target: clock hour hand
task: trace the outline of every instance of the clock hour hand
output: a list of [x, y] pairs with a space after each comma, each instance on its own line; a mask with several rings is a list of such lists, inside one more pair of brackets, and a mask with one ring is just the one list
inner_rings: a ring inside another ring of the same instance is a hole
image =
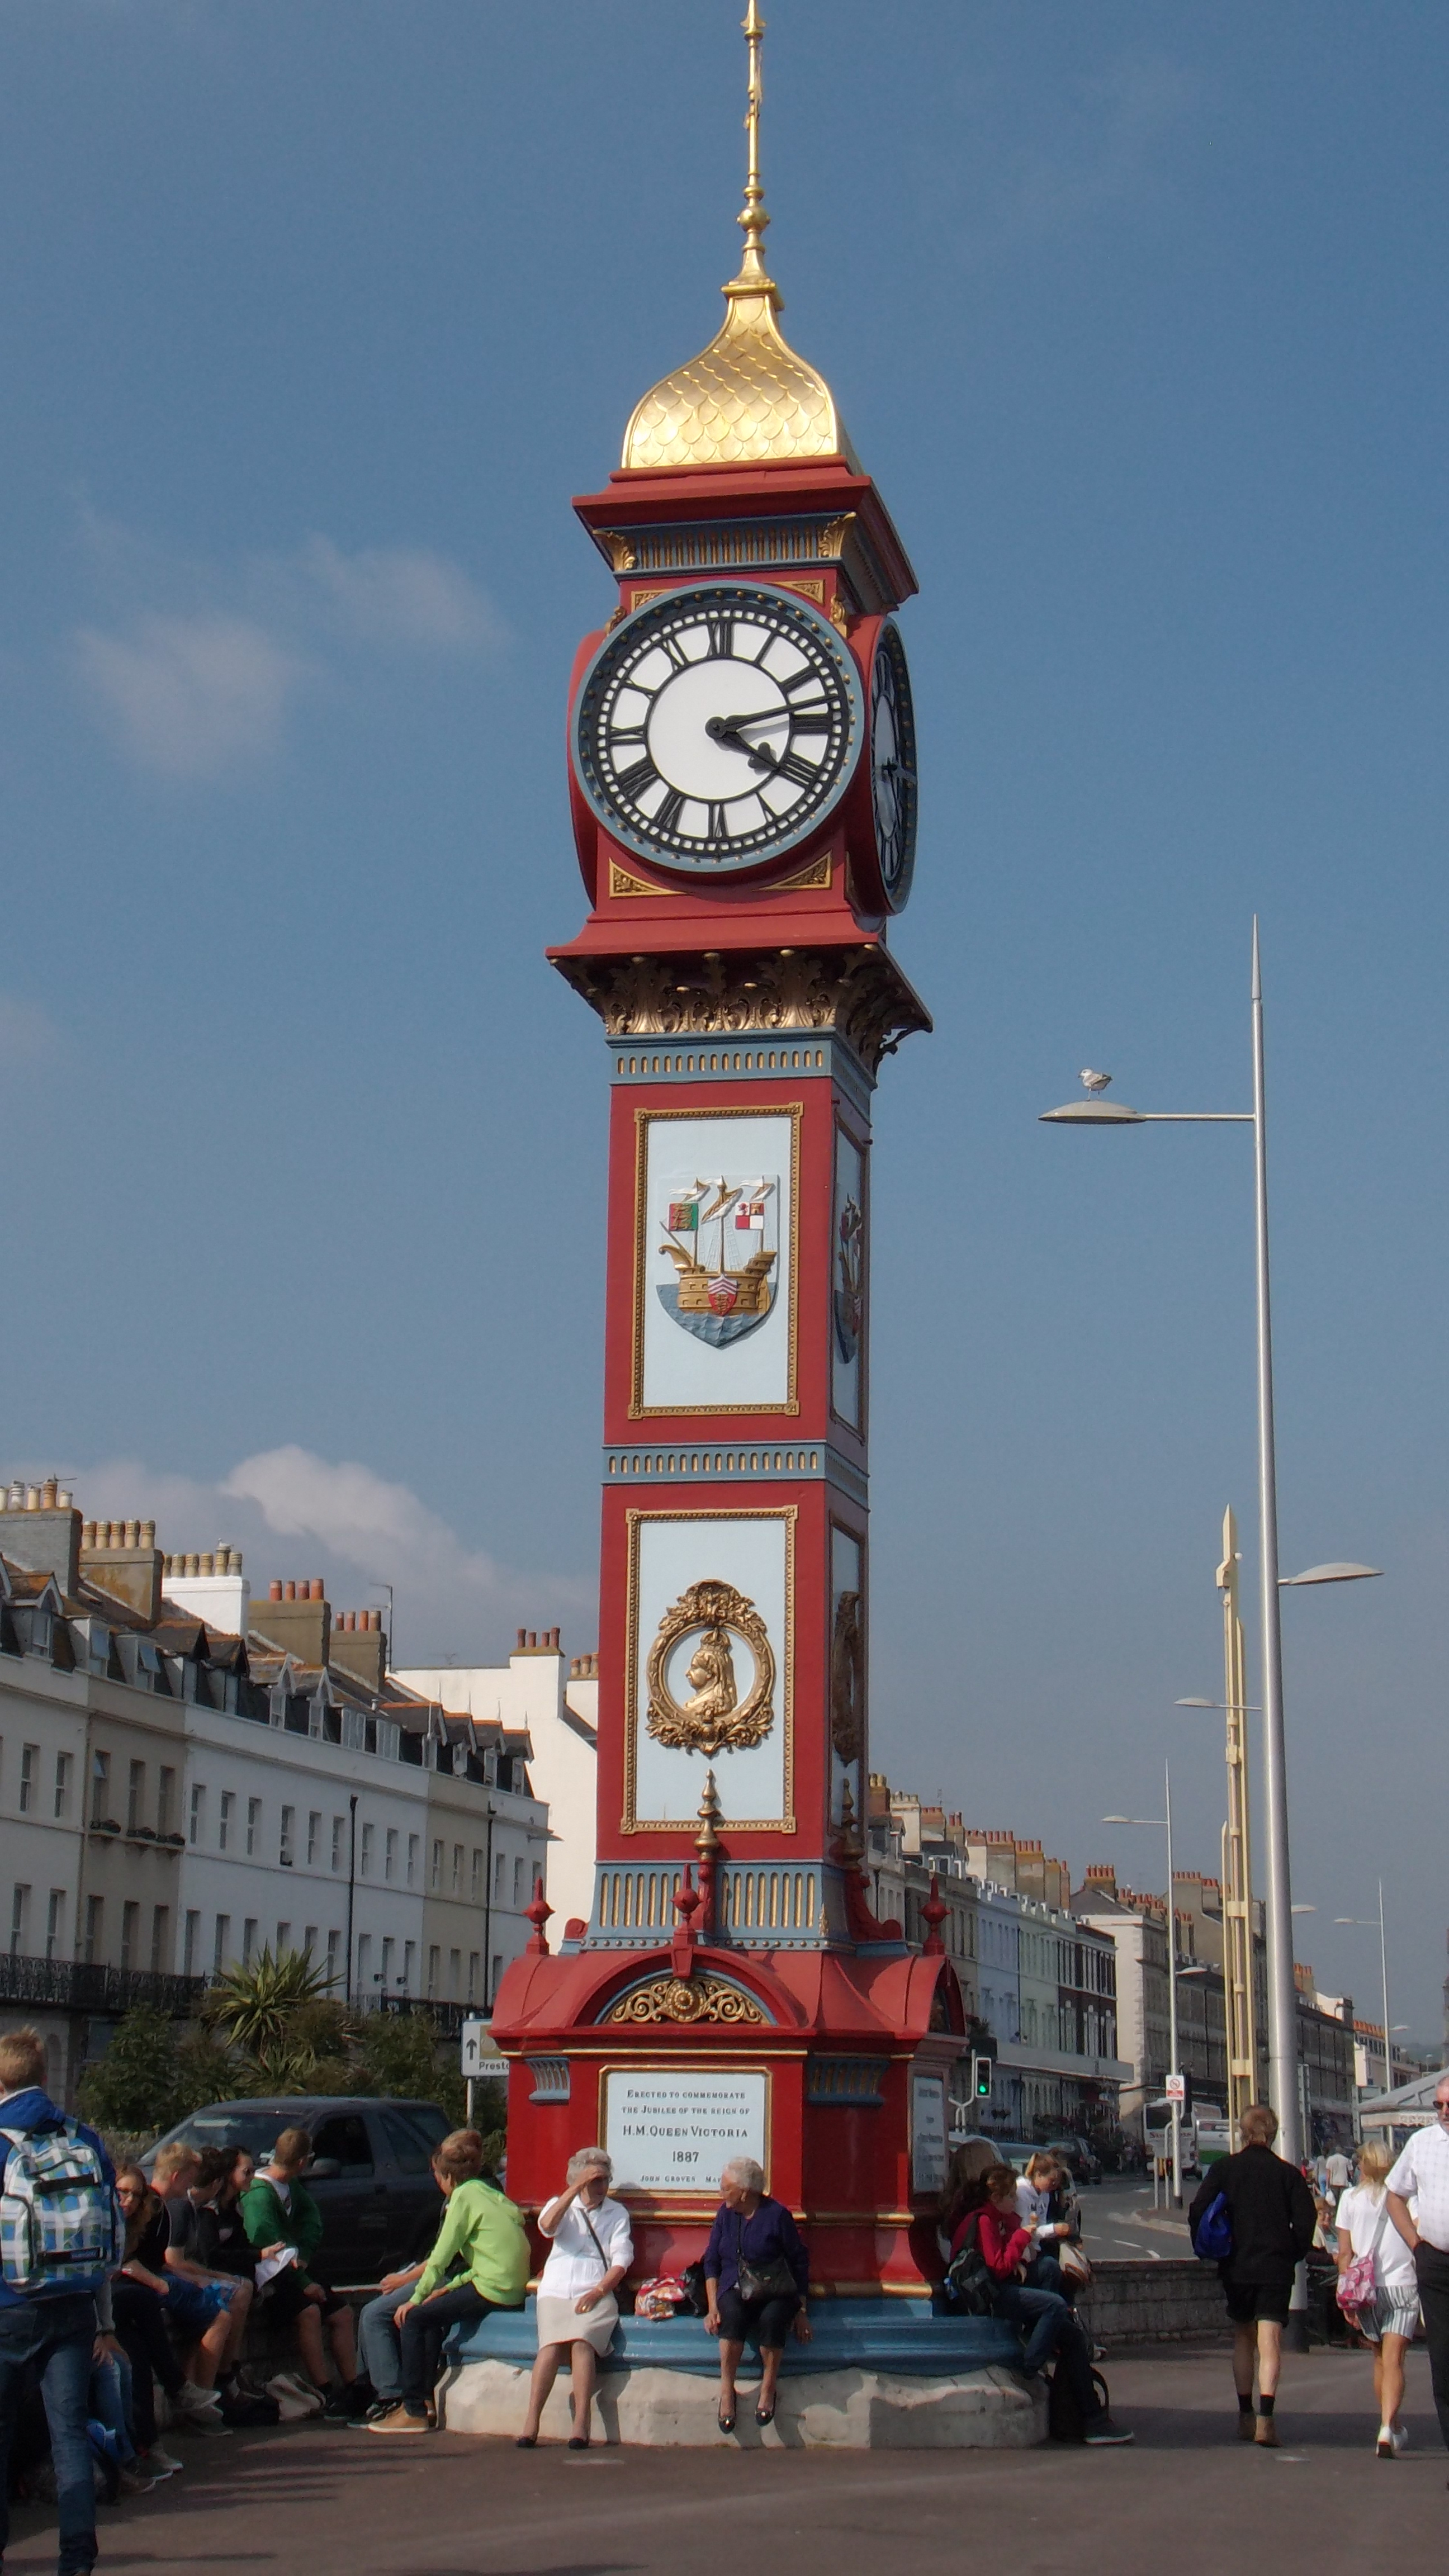
[[752, 768], [767, 773], [778, 767], [776, 759], [766, 746], [749, 744], [741, 730], [742, 726], [780, 720], [773, 714], [764, 718], [747, 715], [730, 717], [713, 717], [707, 720], [705, 730], [710, 739], [726, 747], [738, 750], [746, 756]]

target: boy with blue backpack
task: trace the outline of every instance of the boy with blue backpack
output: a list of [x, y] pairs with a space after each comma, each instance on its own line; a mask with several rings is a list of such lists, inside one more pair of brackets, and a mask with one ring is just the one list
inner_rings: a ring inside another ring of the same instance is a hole
[[58, 2576], [86, 2576], [97, 2556], [92, 2450], [87, 2428], [92, 2362], [100, 2337], [111, 2333], [111, 2277], [123, 2258], [124, 2238], [110, 2158], [96, 2133], [62, 2113], [44, 2091], [44, 2045], [33, 2028], [0, 2034], [0, 2560], [8, 2537], [9, 2457], [21, 2401], [31, 2374], [38, 2380], [50, 2433], [59, 2512]]

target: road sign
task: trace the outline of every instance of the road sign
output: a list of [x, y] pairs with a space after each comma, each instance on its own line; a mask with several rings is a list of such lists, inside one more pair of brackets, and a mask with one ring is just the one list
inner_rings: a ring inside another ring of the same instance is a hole
[[1186, 2102], [1187, 2080], [1185, 2074], [1178, 2072], [1169, 2072], [1165, 2082], [1165, 2096], [1169, 2103], [1174, 2103], [1180, 2106]]
[[486, 2023], [480, 2018], [471, 2018], [463, 2020], [461, 2035], [461, 2071], [465, 2078], [475, 2078], [490, 2074], [502, 2076], [506, 2074], [506, 2063], [493, 2048]]

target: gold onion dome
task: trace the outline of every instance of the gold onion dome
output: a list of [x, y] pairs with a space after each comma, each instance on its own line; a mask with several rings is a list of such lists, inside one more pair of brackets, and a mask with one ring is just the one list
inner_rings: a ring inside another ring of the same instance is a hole
[[753, 0], [742, 23], [749, 43], [748, 168], [744, 207], [738, 219], [746, 238], [739, 274], [723, 289], [728, 307], [722, 329], [703, 352], [659, 381], [636, 406], [625, 433], [622, 466], [649, 470], [809, 459], [845, 455], [854, 461], [831, 391], [821, 375], [788, 346], [775, 319], [784, 299], [763, 265], [763, 234], [769, 223], [759, 175], [758, 134], [762, 89], [759, 52], [764, 23]]

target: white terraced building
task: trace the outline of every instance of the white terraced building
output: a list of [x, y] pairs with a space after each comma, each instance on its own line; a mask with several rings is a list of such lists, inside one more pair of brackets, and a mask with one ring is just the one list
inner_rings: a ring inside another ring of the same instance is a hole
[[46, 2037], [52, 2082], [69, 2097], [81, 2062], [101, 2050], [119, 2012], [142, 2000], [183, 2012], [208, 1976], [271, 1945], [309, 1947], [358, 2006], [428, 2004], [446, 2025], [489, 2006], [505, 1967], [524, 1947], [535, 1880], [548, 1874], [548, 1813], [531, 1789], [527, 1732], [494, 1719], [458, 1717], [386, 1672], [386, 1639], [373, 1613], [333, 1615], [319, 1582], [273, 1583], [268, 1600], [252, 1602], [236, 1552], [163, 1560], [151, 1523], [83, 1524], [69, 1494], [54, 1486], [0, 1492], [0, 1925], [0, 2028], [33, 2019]]

